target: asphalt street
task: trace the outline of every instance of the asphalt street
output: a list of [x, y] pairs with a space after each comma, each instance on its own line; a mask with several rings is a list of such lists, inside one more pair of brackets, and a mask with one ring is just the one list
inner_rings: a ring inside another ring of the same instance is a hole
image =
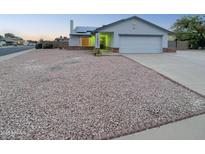
[[33, 46], [17, 46], [13, 47], [4, 47], [0, 48], [0, 56], [2, 56], [10, 54], [19, 52], [27, 50], [34, 48]]

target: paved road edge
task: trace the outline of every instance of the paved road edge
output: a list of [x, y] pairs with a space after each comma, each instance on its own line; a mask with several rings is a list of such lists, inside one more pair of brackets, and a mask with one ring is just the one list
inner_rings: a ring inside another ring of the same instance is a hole
[[31, 49], [25, 50], [24, 51], [15, 53], [2, 56], [0, 56], [0, 62], [4, 61], [5, 60], [9, 60], [10, 59], [21, 55], [35, 50], [35, 48]]

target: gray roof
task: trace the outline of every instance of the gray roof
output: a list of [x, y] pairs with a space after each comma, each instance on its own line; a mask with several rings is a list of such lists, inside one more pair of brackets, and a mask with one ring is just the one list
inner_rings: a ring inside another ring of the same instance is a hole
[[75, 32], [80, 33], [92, 32], [96, 30], [98, 27], [82, 26], [77, 26], [74, 30]]
[[17, 41], [11, 38], [5, 38], [4, 41], [9, 42], [15, 42]]
[[77, 26], [73, 31], [71, 34], [72, 35], [83, 35], [88, 36], [86, 35], [91, 35], [91, 33], [95, 31], [98, 27], [83, 26]]
[[70, 33], [70, 35], [74, 35], [83, 36], [90, 36], [91, 34], [91, 32], [83, 33], [77, 33], [74, 32]]
[[141, 18], [136, 16], [134, 16], [124, 19], [122, 19], [118, 21], [105, 25], [104, 25], [101, 27], [97, 28], [94, 32], [97, 32], [101, 30], [110, 26], [116, 25], [117, 24], [128, 20], [133, 19], [139, 20], [143, 22], [153, 26], [164, 31], [168, 32], [169, 33], [174, 33], [170, 31], [157, 25], [150, 22]]

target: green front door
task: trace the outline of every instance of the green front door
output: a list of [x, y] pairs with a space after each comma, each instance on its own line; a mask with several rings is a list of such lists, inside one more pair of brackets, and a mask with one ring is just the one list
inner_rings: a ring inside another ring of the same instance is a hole
[[100, 36], [100, 49], [106, 49], [106, 37], [104, 36]]

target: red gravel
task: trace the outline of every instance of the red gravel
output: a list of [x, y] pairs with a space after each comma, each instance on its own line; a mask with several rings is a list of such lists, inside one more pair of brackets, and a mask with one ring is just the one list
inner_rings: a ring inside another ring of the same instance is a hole
[[186, 89], [181, 86], [166, 79], [155, 72], [146, 68], [139, 64], [120, 56], [93, 57], [88, 51], [43, 50], [37, 50], [0, 63], [0, 139], [108, 139], [158, 126], [205, 112], [205, 99], [197, 94]]

